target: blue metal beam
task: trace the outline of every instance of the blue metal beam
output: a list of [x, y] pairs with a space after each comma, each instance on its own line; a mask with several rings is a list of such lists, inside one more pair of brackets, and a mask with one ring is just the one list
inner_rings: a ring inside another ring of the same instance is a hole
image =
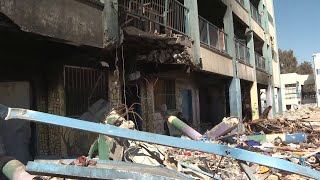
[[172, 170], [162, 167], [131, 163], [126, 162], [110, 161], [98, 161], [96, 165], [91, 167], [86, 167], [70, 165], [56, 164], [48, 162], [33, 162], [29, 161], [25, 169], [32, 174], [41, 175], [53, 176], [60, 177], [69, 177], [85, 179], [138, 179], [147, 180], [152, 179], [156, 180], [179, 179], [188, 179], [186, 180], [193, 179], [181, 173], [177, 173], [177, 171]]
[[35, 122], [55, 125], [77, 129], [95, 133], [107, 135], [113, 137], [117, 137], [157, 144], [173, 147], [205, 152], [233, 158], [258, 164], [298, 174], [317, 179], [320, 179], [320, 172], [315, 170], [292, 163], [288, 161], [240, 149], [230, 147], [223, 145], [198, 141], [178, 138], [162, 135], [155, 134], [133, 130], [125, 129], [109, 125], [95, 123], [49, 114], [25, 109], [11, 108], [6, 109], [6, 108], [0, 105], [0, 115], [4, 115], [7, 114], [5, 120], [14, 119], [21, 119]]

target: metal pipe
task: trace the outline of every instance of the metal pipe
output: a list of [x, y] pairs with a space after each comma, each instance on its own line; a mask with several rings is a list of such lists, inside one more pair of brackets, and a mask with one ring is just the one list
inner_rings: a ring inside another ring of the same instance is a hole
[[201, 134], [192, 128], [176, 117], [175, 116], [171, 116], [168, 118], [168, 122], [173, 125], [173, 126], [181, 131], [186, 135], [191, 138], [191, 139], [196, 140], [200, 139], [202, 136]]

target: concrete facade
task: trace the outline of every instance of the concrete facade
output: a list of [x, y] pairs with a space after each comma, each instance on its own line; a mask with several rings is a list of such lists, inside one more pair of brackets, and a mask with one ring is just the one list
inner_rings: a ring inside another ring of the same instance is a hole
[[[315, 80], [314, 75], [300, 75], [296, 73], [289, 73], [287, 74], [281, 74], [281, 78], [282, 100], [282, 108], [285, 110], [290, 110], [295, 108], [302, 104], [303, 104], [302, 91], [303, 86], [308, 85], [313, 85], [315, 84]], [[312, 100], [308, 100], [308, 103], [312, 103]]]
[[[278, 53], [273, 56], [271, 49], [277, 50], [276, 30], [274, 23], [273, 3], [266, 0], [255, 1], [245, 0], [243, 4], [238, 0], [207, 1], [183, 0], [188, 18], [178, 19], [179, 23], [186, 21], [181, 28], [172, 24], [165, 24], [174, 22], [174, 19], [157, 18], [167, 20], [156, 23], [148, 17], [135, 14], [128, 8], [121, 6], [125, 0], [100, 1], [92, 0], [49, 1], [23, 0], [5, 0], [0, 2], [0, 36], [4, 38], [0, 43], [1, 61], [0, 82], [16, 82], [21, 81], [30, 83], [31, 95], [31, 109], [64, 116], [79, 117], [93, 102], [88, 101], [96, 91], [91, 85], [101, 81], [101, 87], [105, 92], [94, 98], [104, 98], [113, 108], [125, 103], [129, 106], [138, 102], [134, 109], [144, 119], [136, 123], [140, 130], [164, 134], [166, 121], [165, 114], [181, 112], [183, 116], [195, 129], [204, 132], [220, 122], [226, 116], [259, 118], [261, 104], [259, 100], [260, 88], [266, 89], [268, 105], [274, 105], [274, 92], [280, 89]], [[32, 156], [67, 156], [78, 153], [71, 144], [66, 143], [62, 134], [67, 133], [65, 128], [43, 125], [34, 125], [31, 129], [33, 134], [30, 143], [33, 148]], [[262, 25], [258, 24], [252, 14], [252, 2], [261, 17]], [[100, 73], [106, 71], [107, 77], [100, 79], [95, 73], [81, 74], [87, 70]], [[77, 107], [71, 112], [73, 104], [85, 104], [87, 107]], [[65, 66], [78, 67], [66, 72]], [[208, 3], [215, 11], [204, 8]], [[262, 62], [256, 59], [256, 52], [260, 55]], [[133, 31], [125, 31], [126, 27], [133, 27]], [[106, 62], [108, 67], [101, 66], [101, 61]], [[132, 79], [131, 74], [140, 74]], [[273, 23], [268, 17], [270, 13]], [[21, 48], [16, 46], [22, 42]], [[203, 16], [201, 21], [197, 16]], [[92, 78], [89, 83], [86, 78]], [[84, 89], [78, 92], [74, 89]], [[240, 43], [236, 44], [236, 38]], [[79, 76], [80, 81], [75, 80]], [[11, 53], [17, 51], [22, 53]], [[93, 93], [88, 94], [87, 90]], [[69, 75], [71, 80], [67, 80]]]
[[[225, 32], [227, 35], [228, 49], [226, 53], [227, 56], [231, 56], [233, 63], [232, 68], [230, 68], [230, 63], [226, 56], [221, 56], [219, 51], [215, 48], [211, 48], [211, 52], [209, 54], [210, 48], [205, 48], [206, 41], [202, 44], [201, 53], [203, 70], [214, 73], [229, 76], [233, 68], [233, 73], [234, 81], [231, 82], [230, 97], [231, 112], [235, 112], [232, 114], [241, 117], [239, 103], [234, 103], [241, 101], [232, 98], [232, 96], [241, 98], [241, 91], [234, 90], [240, 87], [237, 79], [244, 80], [252, 82], [253, 90], [251, 87], [251, 100], [252, 113], [256, 119], [260, 116], [256, 105], [261, 104], [258, 99], [258, 95], [259, 90], [254, 90], [260, 87], [266, 89], [269, 95], [267, 99], [269, 105], [273, 106], [271, 116], [281, 110], [275, 109], [275, 105], [280, 101], [277, 100], [282, 98], [277, 96], [275, 101], [275, 91], [281, 90], [279, 74], [280, 74], [278, 59], [276, 32], [273, 2], [264, 0], [256, 1], [245, 0], [243, 1], [224, 0], [223, 3], [226, 7], [226, 10], [222, 16], [224, 24], [220, 30]], [[243, 49], [234, 49], [234, 38], [239, 38], [245, 42], [245, 47], [249, 49], [249, 59], [244, 63], [237, 58], [237, 53]], [[256, 54], [258, 53], [261, 58], [262, 62], [258, 60]], [[199, 15], [204, 14], [202, 9], [199, 9]], [[209, 35], [209, 40], [215, 37]], [[200, 27], [200, 36], [203, 31]], [[220, 16], [217, 13], [217, 18]], [[209, 16], [208, 21], [211, 20]], [[218, 55], [213, 55], [214, 53]]]

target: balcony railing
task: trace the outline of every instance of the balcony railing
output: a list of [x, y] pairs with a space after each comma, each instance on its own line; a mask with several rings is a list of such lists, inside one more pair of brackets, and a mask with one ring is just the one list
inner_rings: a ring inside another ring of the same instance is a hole
[[126, 21], [130, 21], [132, 19], [141, 19], [142, 24], [144, 25], [144, 29], [151, 32], [153, 31], [157, 31], [161, 32], [161, 28], [164, 27], [172, 30], [182, 34], [187, 34], [189, 30], [188, 21], [189, 23], [189, 9], [182, 4], [176, 0], [124, 0], [120, 6], [123, 6], [124, 10], [127, 14], [126, 17]]
[[250, 64], [250, 53], [249, 49], [245, 44], [240, 42], [238, 39], [234, 39], [235, 44], [235, 48], [236, 58], [241, 61], [247, 64]]
[[250, 7], [251, 13], [252, 18], [262, 27], [261, 15], [260, 14], [258, 10], [250, 3]]
[[257, 53], [255, 53], [255, 59], [256, 67], [261, 70], [266, 71], [267, 71], [266, 66], [266, 62], [265, 58], [264, 58], [260, 55]]
[[199, 16], [199, 23], [200, 37], [200, 41], [205, 44], [222, 52], [227, 53], [227, 37], [228, 37], [226, 33], [205, 19]]
[[245, 7], [245, 3], [244, 0], [235, 0], [237, 1], [244, 7]]

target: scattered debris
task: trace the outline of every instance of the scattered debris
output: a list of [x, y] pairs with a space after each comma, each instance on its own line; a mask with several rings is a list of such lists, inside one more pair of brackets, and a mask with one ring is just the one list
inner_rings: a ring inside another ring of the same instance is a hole
[[81, 156], [79, 157], [74, 161], [70, 163], [70, 165], [81, 166], [87, 166], [85, 167], [90, 166], [95, 166], [97, 162], [93, 160], [89, 159], [88, 158], [84, 156]]
[[[179, 179], [267, 179], [308, 179], [301, 175], [289, 173], [294, 172], [312, 177], [320, 177], [320, 157], [320, 141], [316, 129], [320, 111], [316, 108], [308, 108], [302, 107], [293, 112], [287, 112], [282, 116], [275, 119], [262, 119], [245, 122], [245, 133], [239, 134], [230, 132], [240, 123], [239, 119], [231, 117], [223, 119], [221, 123], [203, 135], [193, 129], [175, 116], [168, 115], [168, 123], [183, 133], [180, 140], [176, 138], [168, 139], [181, 143], [186, 141], [186, 145], [172, 145], [172, 143], [164, 143], [154, 139], [162, 137], [166, 139], [166, 136], [155, 135], [144, 133], [151, 136], [153, 140], [143, 140], [147, 142], [139, 142], [140, 138], [118, 135], [112, 137], [101, 135], [91, 147], [88, 157], [82, 156], [69, 163], [64, 163], [64, 159], [56, 164], [47, 164], [43, 167], [39, 164], [31, 162], [27, 167], [31, 172], [47, 172], [51, 175], [82, 177], [87, 177], [86, 169], [74, 168], [72, 172], [65, 169], [71, 165], [90, 168], [90, 172], [111, 171], [109, 175], [104, 177], [110, 178], [114, 177], [127, 179], [130, 175], [134, 179], [139, 177], [133, 177], [137, 171], [140, 178], [147, 176], [151, 178], [158, 174], [164, 179], [172, 178]], [[134, 113], [130, 107], [122, 106], [116, 109], [111, 109], [104, 119], [103, 125], [99, 128], [117, 126], [118, 132], [133, 132], [135, 127], [133, 121], [127, 118], [129, 113]], [[192, 151], [188, 150], [187, 143], [198, 145], [203, 147], [191, 147]], [[98, 162], [105, 159], [108, 165]], [[119, 174], [122, 170], [126, 172], [123, 177]], [[207, 146], [216, 150], [205, 150]], [[210, 154], [205, 152], [217, 152], [217, 154]], [[133, 133], [136, 137], [142, 135]], [[152, 142], [164, 145], [151, 144]], [[129, 171], [128, 166], [133, 167]], [[103, 166], [108, 168], [99, 169]], [[174, 147], [162, 146], [169, 145]], [[187, 149], [176, 148], [182, 147]], [[255, 159], [259, 157], [263, 159]]]
[[[134, 27], [130, 26], [123, 29], [125, 40], [134, 46], [140, 47], [137, 55], [136, 56], [136, 60], [140, 61], [167, 64], [182, 64], [190, 66], [193, 69], [200, 69], [196, 64], [194, 64], [192, 47], [194, 42], [190, 37], [184, 35], [178, 34], [151, 34]], [[136, 45], [139, 44], [139, 46]]]

